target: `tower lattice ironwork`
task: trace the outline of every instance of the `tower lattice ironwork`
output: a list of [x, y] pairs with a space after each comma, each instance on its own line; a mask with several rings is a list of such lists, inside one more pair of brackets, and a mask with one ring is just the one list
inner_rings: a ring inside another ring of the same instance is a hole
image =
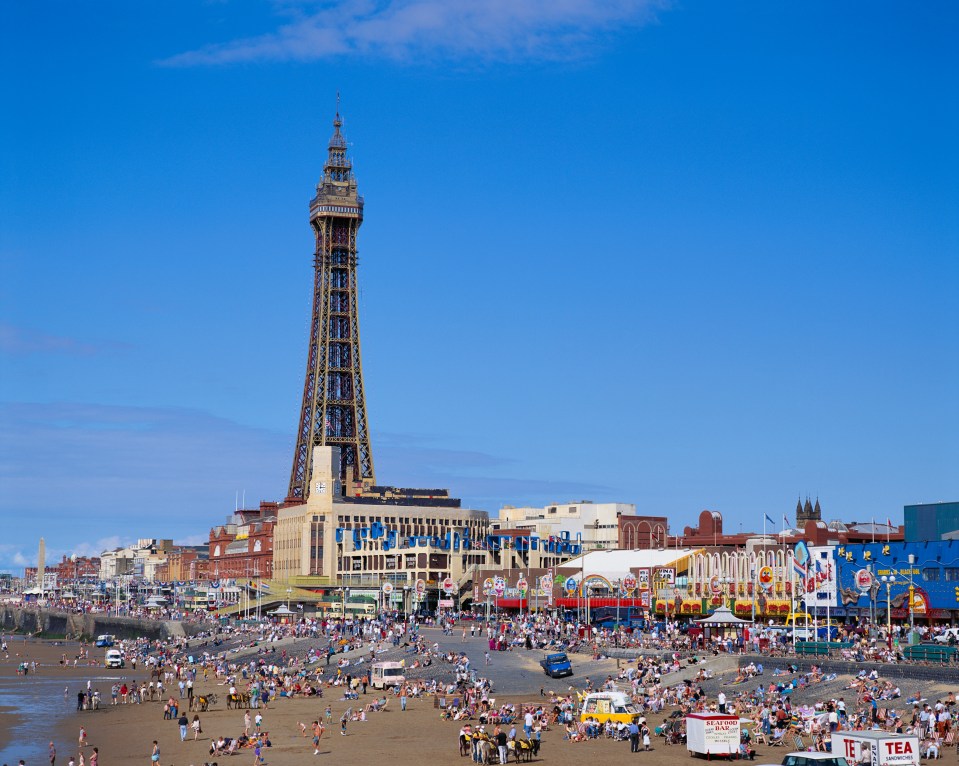
[[358, 193], [345, 139], [341, 133], [342, 120], [337, 110], [323, 174], [310, 205], [310, 221], [315, 237], [314, 284], [310, 335], [305, 382], [289, 491], [289, 498], [305, 499], [309, 491], [313, 445], [335, 445], [341, 448], [341, 474], [344, 492], [349, 492], [358, 484], [368, 486], [376, 483], [370, 442], [361, 363], [357, 284], [357, 233], [363, 219], [364, 200]]

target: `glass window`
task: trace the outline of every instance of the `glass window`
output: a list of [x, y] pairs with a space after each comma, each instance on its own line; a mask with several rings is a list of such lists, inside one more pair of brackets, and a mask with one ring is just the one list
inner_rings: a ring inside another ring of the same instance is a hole
[[940, 580], [940, 569], [937, 567], [927, 567], [922, 570], [922, 575], [923, 579], [929, 582], [936, 582]]
[[959, 567], [945, 567], [944, 570], [944, 579], [947, 581], [959, 581]]

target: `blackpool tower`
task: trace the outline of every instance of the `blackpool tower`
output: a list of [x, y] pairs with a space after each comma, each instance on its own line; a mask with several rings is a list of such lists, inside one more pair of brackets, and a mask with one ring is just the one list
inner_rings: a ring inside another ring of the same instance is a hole
[[363, 218], [364, 199], [358, 195], [356, 182], [341, 130], [342, 122], [337, 111], [322, 177], [310, 205], [310, 221], [315, 237], [314, 277], [311, 326], [304, 388], [288, 498], [305, 500], [308, 494], [313, 446], [339, 446], [342, 484], [345, 493], [354, 494], [375, 483], [375, 478], [363, 384], [357, 298], [357, 234]]

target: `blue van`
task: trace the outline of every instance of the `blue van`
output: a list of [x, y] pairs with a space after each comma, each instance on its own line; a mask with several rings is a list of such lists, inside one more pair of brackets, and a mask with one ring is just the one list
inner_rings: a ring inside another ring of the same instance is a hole
[[553, 653], [545, 656], [540, 662], [546, 674], [553, 678], [559, 678], [565, 676], [572, 676], [573, 672], [570, 661], [565, 653]]

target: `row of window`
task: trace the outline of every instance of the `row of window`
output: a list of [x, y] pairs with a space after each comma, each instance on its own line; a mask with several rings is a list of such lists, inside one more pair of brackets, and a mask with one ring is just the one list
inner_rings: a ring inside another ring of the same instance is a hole
[[[354, 522], [360, 526], [377, 522], [385, 524], [409, 523], [410, 519], [406, 517], [385, 516], [373, 515], [367, 517], [363, 515], [338, 515], [337, 520], [339, 525], [354, 523]], [[470, 520], [425, 518], [417, 519], [417, 523], [423, 524], [452, 526], [470, 526], [474, 527], [478, 526], [479, 521]]]
[[949, 582], [955, 582], [959, 581], [959, 567], [952, 567], [936, 568], [930, 567], [922, 569], [922, 579], [929, 582], [935, 582], [940, 581], [940, 574], [942, 580]]

